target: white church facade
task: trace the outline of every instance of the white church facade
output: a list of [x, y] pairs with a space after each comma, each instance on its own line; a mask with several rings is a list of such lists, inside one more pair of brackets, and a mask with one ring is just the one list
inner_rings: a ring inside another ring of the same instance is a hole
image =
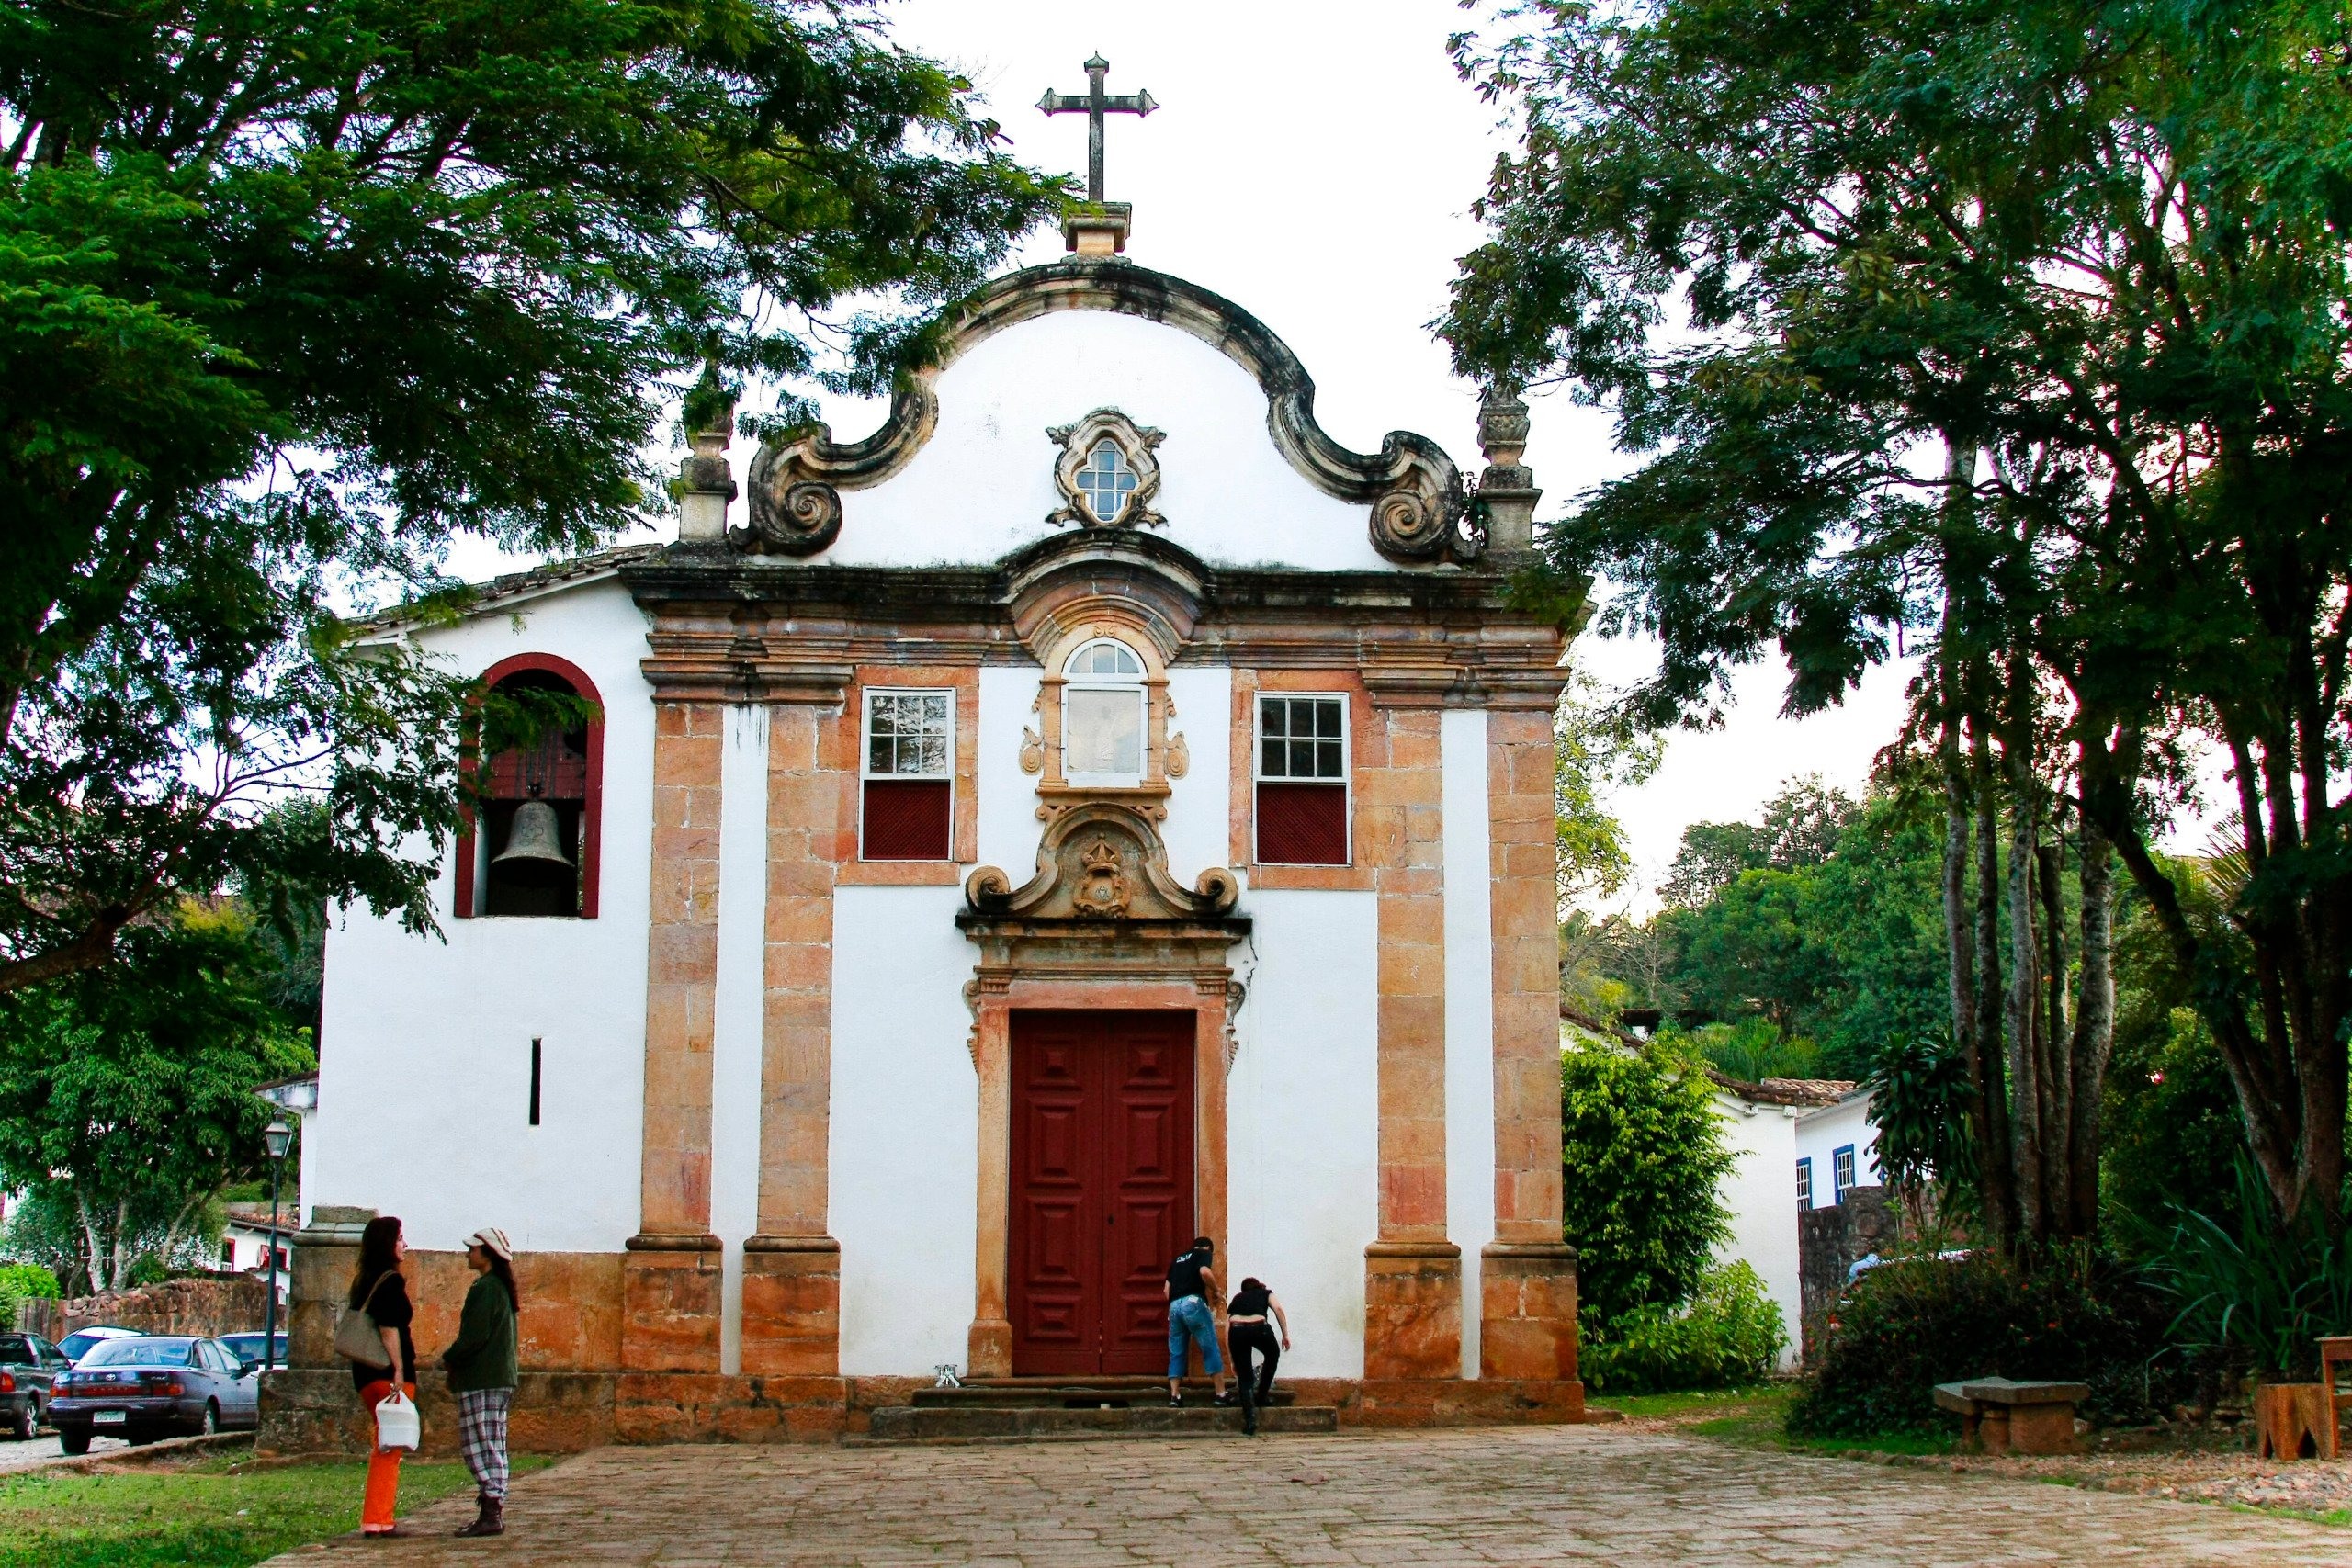
[[1225, 1278], [1263, 1277], [1292, 1315], [1283, 1378], [1353, 1423], [1576, 1418], [1575, 1261], [1560, 1240], [1552, 718], [1562, 681], [1562, 630], [1505, 604], [1504, 581], [1530, 550], [1524, 408], [1490, 400], [1480, 426], [1490, 464], [1474, 484], [1434, 443], [1401, 432], [1363, 455], [1319, 428], [1305, 368], [1261, 323], [1222, 298], [1128, 262], [1083, 231], [1080, 255], [1001, 276], [944, 319], [933, 365], [905, 381], [882, 428], [846, 444], [822, 431], [759, 450], [738, 499], [721, 434], [699, 437], [683, 469], [680, 536], [499, 580], [455, 623], [382, 621], [374, 629], [486, 679], [567, 689], [596, 705], [596, 723], [495, 764], [492, 795], [440, 875], [438, 940], [347, 910], [328, 939], [319, 1103], [304, 1129], [293, 1371], [273, 1383], [282, 1443], [349, 1418], [328, 1340], [362, 1220], [402, 1217], [427, 1357], [454, 1331], [463, 1236], [494, 1224], [514, 1238], [526, 1306], [519, 1444], [854, 1431], [948, 1365], [967, 1380], [1140, 1378], [1165, 1370], [1164, 1269], [1195, 1232], [1215, 1237]]

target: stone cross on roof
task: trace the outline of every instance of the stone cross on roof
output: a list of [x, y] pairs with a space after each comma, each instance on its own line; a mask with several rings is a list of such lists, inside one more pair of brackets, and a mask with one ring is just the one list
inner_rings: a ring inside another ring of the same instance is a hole
[[1106, 95], [1104, 83], [1109, 62], [1097, 53], [1083, 63], [1091, 83], [1085, 95], [1064, 95], [1048, 89], [1037, 105], [1046, 115], [1084, 112], [1089, 116], [1089, 201], [1097, 205], [1104, 202], [1104, 125], [1107, 113], [1129, 113], [1144, 117], [1159, 107], [1147, 89], [1131, 96]]

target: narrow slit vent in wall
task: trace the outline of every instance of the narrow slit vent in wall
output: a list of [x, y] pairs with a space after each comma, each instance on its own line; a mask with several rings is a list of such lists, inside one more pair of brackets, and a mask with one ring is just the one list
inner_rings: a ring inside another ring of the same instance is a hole
[[535, 1036], [531, 1042], [530, 1068], [528, 1104], [528, 1125], [537, 1126], [541, 1122], [542, 1052], [542, 1039]]

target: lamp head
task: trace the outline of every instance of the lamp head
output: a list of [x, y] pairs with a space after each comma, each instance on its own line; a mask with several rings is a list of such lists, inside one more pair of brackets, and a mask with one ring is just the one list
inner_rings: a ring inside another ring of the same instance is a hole
[[265, 1144], [269, 1156], [274, 1161], [285, 1158], [290, 1145], [293, 1131], [292, 1127], [282, 1119], [274, 1119], [264, 1131]]

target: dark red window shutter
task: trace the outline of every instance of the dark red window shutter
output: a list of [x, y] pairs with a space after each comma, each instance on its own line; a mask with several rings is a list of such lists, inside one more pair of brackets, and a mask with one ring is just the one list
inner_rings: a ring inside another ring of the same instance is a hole
[[866, 781], [864, 786], [863, 857], [867, 860], [950, 860], [952, 785], [948, 780], [876, 780]]
[[1257, 787], [1257, 859], [1261, 863], [1343, 865], [1349, 863], [1348, 790], [1343, 784], [1261, 781]]

